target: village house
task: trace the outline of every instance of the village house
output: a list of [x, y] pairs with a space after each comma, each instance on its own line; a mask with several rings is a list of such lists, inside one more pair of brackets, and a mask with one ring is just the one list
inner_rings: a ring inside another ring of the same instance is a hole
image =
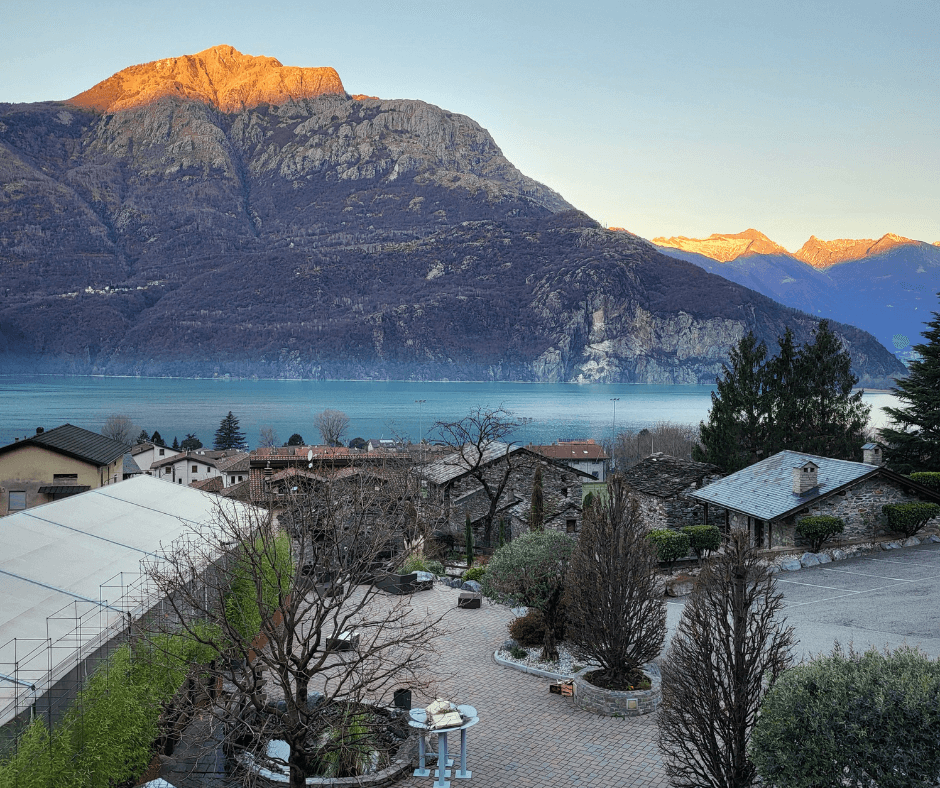
[[[151, 475], [162, 480], [186, 486], [215, 477], [222, 477], [226, 468], [237, 467], [239, 462], [247, 457], [246, 453], [233, 450], [220, 450], [198, 449], [173, 454], [158, 460], [151, 465]], [[242, 471], [243, 480], [247, 479], [248, 471]], [[224, 477], [222, 487], [226, 486]], [[237, 478], [237, 470], [233, 475]]]
[[[845, 524], [844, 539], [869, 539], [889, 533], [882, 505], [917, 501], [940, 502], [940, 493], [882, 466], [880, 446], [869, 442], [863, 449], [863, 462], [846, 461], [789, 451], [784, 451], [693, 492], [689, 495], [703, 505], [704, 517], [710, 517], [713, 507], [721, 508], [726, 528], [748, 529], [755, 545], [763, 548], [796, 546], [803, 544], [794, 530], [801, 517], [825, 515], [841, 518]], [[938, 528], [940, 521], [936, 518], [928, 524], [928, 528]]]
[[598, 482], [606, 482], [609, 458], [604, 451], [602, 446], [591, 439], [570, 439], [560, 440], [550, 445], [529, 445], [527, 448], [553, 460], [560, 462], [584, 472], [594, 477]]
[[129, 446], [101, 435], [66, 423], [49, 431], [38, 428], [33, 436], [18, 440], [0, 448], [0, 516], [56, 500], [123, 480], [123, 458]]
[[130, 451], [137, 465], [142, 472], [148, 475], [152, 475], [151, 470], [152, 465], [156, 462], [171, 456], [177, 455], [181, 451], [164, 446], [158, 446], [151, 442], [147, 441], [133, 445]]
[[[678, 528], [705, 523], [705, 506], [690, 494], [722, 478], [723, 474], [719, 468], [713, 465], [674, 457], [663, 453], [654, 453], [623, 472], [622, 477], [631, 490], [639, 505], [644, 524], [651, 529]], [[719, 513], [713, 506], [709, 513], [709, 524], [720, 524]]]
[[484, 540], [484, 519], [490, 508], [490, 500], [475, 474], [477, 467], [484, 478], [495, 490], [508, 471], [508, 478], [498, 501], [492, 536], [498, 538], [498, 522], [504, 520], [513, 538], [529, 529], [531, 500], [536, 466], [542, 467], [544, 527], [571, 533], [580, 532], [582, 519], [582, 482], [595, 480], [592, 475], [542, 455], [525, 447], [493, 442], [486, 447], [478, 461], [469, 454], [477, 450], [472, 446], [417, 468], [415, 472], [421, 480], [424, 505], [441, 524], [442, 529], [456, 536], [463, 536], [466, 517], [469, 513], [475, 539], [482, 545]]

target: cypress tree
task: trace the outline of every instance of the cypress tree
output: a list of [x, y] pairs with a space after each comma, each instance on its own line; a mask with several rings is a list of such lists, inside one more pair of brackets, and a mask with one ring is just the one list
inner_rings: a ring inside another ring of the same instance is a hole
[[173, 442], [171, 448], [175, 450], [180, 451], [180, 444], [178, 438], [179, 437], [174, 436]]
[[215, 434], [214, 443], [214, 448], [218, 450], [239, 449], [245, 445], [245, 434], [239, 430], [239, 420], [230, 410], [226, 417], [221, 421], [220, 426]]
[[530, 530], [535, 531], [539, 531], [543, 530], [544, 524], [544, 511], [543, 480], [541, 462], [538, 462], [536, 466], [531, 497], [530, 522]]
[[881, 437], [885, 444], [885, 460], [888, 466], [901, 473], [940, 471], [940, 312], [934, 312], [923, 333], [924, 342], [913, 347], [920, 357], [910, 364], [908, 378], [897, 379], [893, 392], [906, 406], [884, 409], [894, 421], [893, 426], [881, 429]]
[[469, 512], [466, 513], [465, 530], [466, 556], [467, 566], [468, 570], [473, 566], [474, 554], [474, 544], [472, 526]]

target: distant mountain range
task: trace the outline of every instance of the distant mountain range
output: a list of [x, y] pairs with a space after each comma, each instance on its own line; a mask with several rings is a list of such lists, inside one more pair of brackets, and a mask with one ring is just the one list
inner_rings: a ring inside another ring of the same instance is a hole
[[[243, 55], [229, 46], [129, 68], [67, 101], [0, 106], [0, 369], [11, 371], [160, 375], [712, 383], [734, 344], [750, 329], [771, 345], [788, 325], [806, 342], [815, 319], [658, 250], [637, 236], [604, 230], [555, 192], [517, 171], [476, 121], [422, 102], [348, 95], [334, 70], [283, 67], [277, 60]], [[836, 326], [864, 383], [882, 385], [905, 368], [871, 336], [848, 324]]]
[[814, 315], [854, 324], [875, 335], [884, 346], [906, 361], [911, 355], [910, 345], [918, 343], [926, 321], [939, 309], [937, 294], [940, 289], [940, 244], [931, 244], [888, 234], [876, 239], [822, 241], [812, 236], [796, 253], [791, 253], [756, 230], [751, 229], [739, 234], [714, 234], [703, 240], [680, 237], [653, 239], [653, 243], [663, 252], [762, 293], [782, 303]]

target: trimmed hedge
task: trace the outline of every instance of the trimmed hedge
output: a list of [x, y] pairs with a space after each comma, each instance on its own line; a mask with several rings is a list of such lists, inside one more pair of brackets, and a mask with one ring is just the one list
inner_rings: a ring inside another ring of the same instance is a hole
[[718, 527], [709, 525], [698, 525], [682, 527], [681, 531], [689, 536], [691, 549], [696, 555], [700, 561], [721, 546], [722, 536]]
[[917, 533], [931, 519], [940, 515], [940, 504], [921, 502], [911, 502], [900, 504], [887, 504], [882, 507], [882, 511], [887, 517], [890, 529], [910, 537]]
[[658, 553], [659, 561], [671, 566], [676, 561], [688, 555], [691, 549], [691, 540], [689, 534], [669, 529], [653, 529], [645, 537], [656, 545]]
[[[261, 629], [263, 621], [267, 620], [280, 605], [282, 597], [289, 589], [294, 567], [290, 552], [290, 537], [286, 534], [281, 534], [273, 539], [259, 536], [251, 545], [244, 545], [243, 551], [251, 551], [252, 557], [243, 556], [233, 570], [231, 586], [225, 602], [227, 620], [246, 642], [251, 642]], [[255, 572], [252, 566], [252, 558], [261, 568], [261, 572]]]
[[816, 786], [875, 785], [884, 788], [936, 785], [940, 775], [940, 663], [914, 648], [902, 647], [893, 652], [843, 653], [837, 645], [835, 652], [786, 671], [766, 695], [750, 743], [750, 755], [765, 783], [779, 788], [812, 788]]
[[940, 472], [917, 472], [910, 474], [910, 479], [924, 486], [940, 492]]
[[826, 515], [821, 515], [802, 518], [797, 524], [796, 533], [810, 543], [812, 552], [818, 553], [825, 542], [833, 536], [844, 531], [844, 523], [840, 518]]

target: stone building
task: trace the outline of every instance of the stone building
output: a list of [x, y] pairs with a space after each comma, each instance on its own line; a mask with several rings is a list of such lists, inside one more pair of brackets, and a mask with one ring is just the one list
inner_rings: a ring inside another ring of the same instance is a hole
[[[784, 451], [691, 493], [691, 497], [703, 505], [703, 517], [712, 517], [716, 505], [724, 512], [724, 521], [727, 528], [747, 528], [755, 545], [766, 548], [803, 545], [794, 530], [801, 517], [829, 515], [841, 518], [845, 524], [844, 539], [869, 539], [889, 533], [882, 505], [915, 501], [940, 502], [940, 493], [880, 465], [880, 452], [876, 444], [866, 444], [864, 457], [870, 462], [838, 460], [790, 451]], [[927, 529], [938, 529], [940, 521], [936, 518], [928, 523]]]
[[[623, 480], [631, 488], [640, 508], [644, 522], [650, 529], [677, 528], [705, 523], [705, 508], [702, 503], [691, 496], [692, 492], [722, 478], [723, 474], [719, 468], [711, 464], [686, 460], [661, 453], [654, 453], [622, 473]], [[711, 507], [708, 523], [717, 525], [722, 522], [723, 513]]]
[[567, 440], [559, 440], [550, 445], [530, 445], [525, 448], [591, 475], [597, 481], [603, 482], [607, 479], [609, 458], [601, 445], [590, 439], [571, 439]]
[[497, 499], [497, 509], [493, 524], [492, 539], [497, 540], [499, 520], [504, 520], [513, 538], [528, 530], [532, 491], [537, 465], [542, 467], [544, 514], [544, 527], [571, 533], [580, 532], [582, 519], [581, 494], [582, 481], [596, 481], [590, 474], [541, 455], [524, 447], [492, 442], [478, 455], [476, 447], [468, 447], [415, 470], [421, 480], [422, 496], [426, 512], [437, 518], [443, 528], [459, 538], [465, 531], [465, 517], [469, 513], [477, 544], [485, 544], [484, 521], [490, 507], [491, 500], [485, 489], [481, 477]]

